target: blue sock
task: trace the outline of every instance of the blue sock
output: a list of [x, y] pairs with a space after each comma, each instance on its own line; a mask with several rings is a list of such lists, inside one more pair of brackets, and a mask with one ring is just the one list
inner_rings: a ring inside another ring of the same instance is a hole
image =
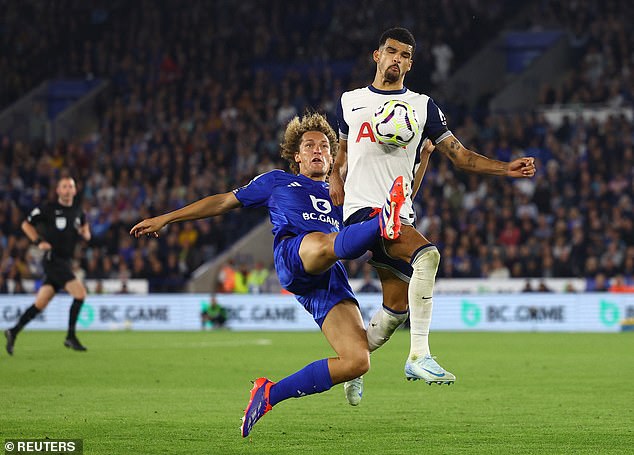
[[290, 398], [296, 398], [329, 390], [333, 386], [328, 367], [328, 359], [321, 359], [310, 364], [293, 374], [281, 380], [271, 387], [270, 392], [270, 404], [273, 406], [281, 401]]
[[380, 236], [379, 216], [375, 216], [369, 220], [359, 223], [350, 225], [345, 227], [340, 231], [335, 239], [334, 246], [334, 251], [338, 258], [343, 259], [354, 259], [362, 255], [376, 243]]

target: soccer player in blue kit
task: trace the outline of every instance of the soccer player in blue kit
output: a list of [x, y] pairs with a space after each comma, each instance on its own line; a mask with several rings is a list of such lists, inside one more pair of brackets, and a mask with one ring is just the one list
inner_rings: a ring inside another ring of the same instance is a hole
[[359, 307], [348, 281], [345, 269], [339, 259], [352, 259], [364, 254], [379, 238], [396, 239], [400, 232], [399, 212], [409, 195], [409, 185], [401, 176], [395, 179], [386, 201], [379, 214], [365, 222], [344, 227], [342, 220], [342, 209], [331, 203], [327, 178], [338, 148], [336, 135], [323, 115], [311, 112], [300, 118], [296, 117], [287, 124], [281, 156], [289, 161], [292, 173], [276, 170], [259, 175], [247, 185], [230, 192], [209, 196], [175, 211], [141, 221], [131, 229], [130, 234], [135, 236], [148, 235], [158, 236], [158, 231], [167, 224], [219, 215], [239, 207], [267, 207], [273, 224], [275, 268], [283, 287], [294, 294], [296, 298], [312, 316], [338, 356], [316, 361], [276, 383], [262, 377], [255, 381], [241, 427], [242, 436], [246, 437], [259, 419], [280, 401], [326, 391], [336, 384], [353, 379], [367, 372], [370, 365], [368, 341]]

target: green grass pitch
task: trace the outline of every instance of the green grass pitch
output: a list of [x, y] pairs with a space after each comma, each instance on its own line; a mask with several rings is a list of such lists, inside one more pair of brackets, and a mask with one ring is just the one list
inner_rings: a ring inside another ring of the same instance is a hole
[[249, 395], [250, 380], [263, 375], [275, 381], [332, 352], [320, 333], [236, 333], [228, 331], [191, 333], [98, 332], [79, 333], [89, 352], [73, 352], [62, 347], [64, 333], [27, 331], [18, 336], [14, 358], [0, 352], [0, 438], [83, 438], [85, 454], [406, 454], [634, 454], [634, 334], [474, 333], [432, 333], [432, 347], [441, 364], [458, 376], [456, 384], [448, 387], [405, 381], [402, 367], [409, 347], [409, 333], [400, 330], [387, 345], [372, 355], [372, 369], [367, 375], [363, 403], [354, 409], [345, 402], [341, 384], [325, 393], [281, 402], [255, 426], [250, 438], [242, 439], [239, 432], [240, 420]]

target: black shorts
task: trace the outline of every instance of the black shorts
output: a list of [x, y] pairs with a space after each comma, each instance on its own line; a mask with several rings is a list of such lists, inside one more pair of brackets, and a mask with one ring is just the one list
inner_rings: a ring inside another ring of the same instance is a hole
[[57, 292], [65, 287], [66, 283], [75, 279], [76, 278], [72, 270], [72, 263], [70, 259], [51, 258], [53, 259], [46, 259], [42, 262], [45, 275], [43, 282], [43, 285], [51, 285], [54, 289]]
[[[368, 260], [368, 263], [377, 268], [385, 269], [391, 272], [402, 281], [409, 283], [413, 272], [412, 266], [407, 262], [390, 256], [387, 252], [382, 238], [379, 238], [370, 250], [372, 253], [372, 258]], [[364, 208], [357, 211], [344, 221], [344, 225], [348, 225], [362, 222], [372, 218], [376, 215], [373, 208]]]

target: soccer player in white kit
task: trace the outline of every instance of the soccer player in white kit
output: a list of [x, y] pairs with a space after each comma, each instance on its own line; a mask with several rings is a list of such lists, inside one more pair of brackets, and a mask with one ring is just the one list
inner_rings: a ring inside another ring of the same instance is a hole
[[[427, 139], [460, 170], [483, 174], [521, 178], [532, 177], [535, 173], [534, 158], [524, 157], [507, 162], [490, 159], [464, 147], [448, 128], [443, 113], [429, 96], [413, 92], [404, 86], [404, 77], [412, 67], [415, 50], [415, 38], [407, 29], [397, 27], [386, 30], [380, 38], [378, 48], [372, 54], [377, 67], [372, 85], [343, 93], [338, 108], [340, 147], [330, 179], [330, 195], [334, 204], [344, 206], [344, 220], [346, 224], [361, 222], [375, 215], [375, 208], [383, 206], [385, 195], [396, 176], [402, 175], [409, 179], [415, 189], [420, 184], [421, 150]], [[401, 210], [401, 236], [396, 240], [378, 241], [374, 248], [371, 263], [376, 269], [382, 284], [384, 306], [373, 315], [367, 329], [370, 352], [380, 347], [407, 318], [409, 312], [411, 333], [410, 352], [405, 364], [405, 375], [408, 380], [423, 380], [428, 383], [449, 384], [455, 382], [455, 376], [441, 367], [431, 355], [428, 339], [432, 313], [432, 298], [435, 278], [441, 255], [436, 247], [413, 227], [415, 216], [410, 199]], [[402, 100], [411, 104], [419, 117], [419, 132], [405, 148], [398, 148], [381, 144], [374, 135], [371, 125], [371, 117], [378, 107], [389, 100]], [[353, 405], [359, 404], [363, 387], [362, 377], [345, 383], [347, 401]]]

